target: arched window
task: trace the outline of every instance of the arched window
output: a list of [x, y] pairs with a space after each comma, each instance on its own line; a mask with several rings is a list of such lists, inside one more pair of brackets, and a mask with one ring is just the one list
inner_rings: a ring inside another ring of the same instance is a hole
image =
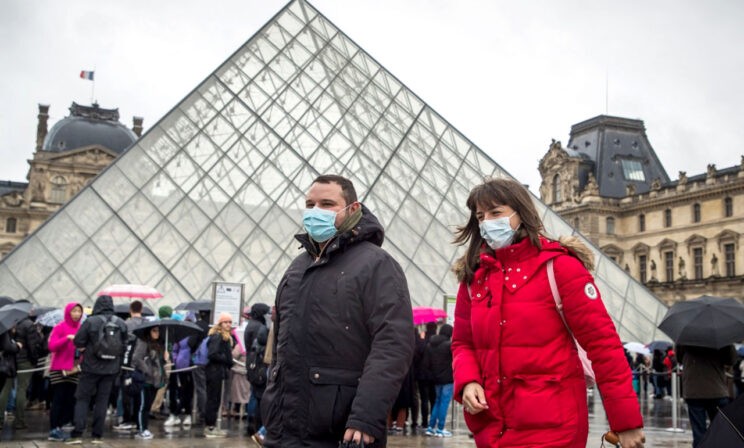
[[6, 233], [16, 233], [17, 223], [17, 219], [12, 217], [6, 220], [6, 224], [5, 229]]
[[693, 222], [698, 224], [701, 220], [701, 211], [700, 204], [696, 202], [693, 206]]
[[668, 228], [672, 226], [672, 213], [671, 209], [666, 209], [664, 212], [664, 226]]
[[553, 178], [552, 186], [553, 198], [553, 203], [557, 203], [562, 201], [562, 198], [560, 184], [561, 184], [560, 179], [560, 175], [556, 174]]
[[614, 217], [607, 217], [606, 220], [606, 233], [609, 235], [614, 235], [615, 233], [615, 221]]
[[724, 200], [724, 205], [725, 217], [732, 217], [733, 215], [733, 202], [731, 197], [726, 197]]
[[639, 232], [643, 232], [646, 230], [645, 215], [640, 213], [638, 222], [639, 226]]
[[51, 180], [52, 187], [50, 197], [50, 202], [59, 204], [64, 203], [67, 199], [67, 182], [64, 177], [60, 176], [54, 176]]

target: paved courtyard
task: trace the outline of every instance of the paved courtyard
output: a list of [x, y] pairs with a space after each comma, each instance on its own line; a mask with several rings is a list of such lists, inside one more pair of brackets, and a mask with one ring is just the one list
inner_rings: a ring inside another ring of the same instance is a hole
[[[235, 419], [223, 419], [222, 427], [229, 431], [229, 437], [222, 439], [207, 439], [202, 436], [203, 426], [193, 426], [188, 429], [177, 427], [172, 431], [165, 432], [163, 425], [163, 419], [151, 420], [150, 429], [155, 435], [155, 439], [147, 441], [134, 439], [133, 434], [122, 434], [111, 431], [111, 422], [107, 420], [107, 429], [103, 445], [92, 445], [89, 439], [84, 439], [84, 446], [127, 448], [136, 447], [150, 447], [185, 448], [189, 447], [210, 448], [252, 447], [256, 446], [253, 441], [243, 435], [245, 422]], [[672, 448], [691, 448], [691, 434], [683, 403], [679, 405], [678, 429], [682, 432], [674, 432], [669, 430], [672, 426], [672, 402], [667, 400], [655, 400], [651, 399], [642, 401], [642, 408], [646, 425], [647, 447]], [[27, 411], [29, 430], [13, 431], [11, 422], [7, 422], [0, 435], [0, 447], [60, 447], [65, 445], [58, 442], [47, 442], [48, 424], [48, 415], [43, 411]], [[390, 435], [388, 447], [393, 448], [411, 447], [419, 448], [440, 447], [457, 448], [474, 447], [458, 409], [456, 420], [450, 424], [454, 437], [444, 439], [427, 437], [420, 435]], [[600, 437], [607, 427], [601, 403], [597, 398], [589, 397], [590, 417], [590, 434], [587, 448], [598, 448], [600, 444]]]

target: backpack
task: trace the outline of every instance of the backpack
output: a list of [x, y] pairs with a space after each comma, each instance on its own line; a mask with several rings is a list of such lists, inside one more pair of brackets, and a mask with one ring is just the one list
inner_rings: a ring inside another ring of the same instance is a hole
[[125, 347], [123, 341], [121, 319], [114, 315], [110, 315], [108, 318], [102, 317], [103, 321], [98, 330], [97, 339], [93, 342], [92, 351], [98, 358], [106, 360], [113, 360], [118, 359], [123, 355]]
[[204, 366], [208, 364], [208, 346], [209, 336], [203, 338], [197, 349], [192, 356], [192, 364], [199, 366]]
[[[266, 346], [258, 342], [258, 337], [255, 337], [252, 343], [250, 349], [246, 355], [246, 377], [251, 385], [256, 386], [262, 386], [266, 384], [267, 378], [268, 365], [264, 361]], [[267, 331], [264, 326], [260, 331], [268, 332]]]

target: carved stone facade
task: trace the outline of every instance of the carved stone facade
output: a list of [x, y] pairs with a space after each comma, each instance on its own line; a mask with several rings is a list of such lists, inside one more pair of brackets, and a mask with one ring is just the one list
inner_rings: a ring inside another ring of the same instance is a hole
[[[103, 109], [97, 106], [83, 106], [73, 103], [69, 116], [60, 121], [48, 132], [49, 105], [39, 105], [36, 147], [33, 156], [29, 161], [28, 182], [0, 181], [0, 259], [9, 252], [87, 184], [94, 177], [107, 166], [142, 133], [142, 118], [134, 117], [133, 130], [126, 129], [118, 120], [119, 115], [117, 109]], [[83, 143], [77, 148], [76, 143]]]
[[[625, 197], [612, 197], [597, 194], [597, 188], [589, 180], [577, 188], [581, 174], [577, 169], [580, 163], [593, 167], [592, 172], [602, 184], [601, 174], [610, 176], [610, 172], [596, 168], [597, 161], [602, 160], [603, 141], [589, 155], [563, 148], [555, 140], [540, 163], [541, 182], [540, 198], [550, 206], [635, 278], [668, 304], [705, 295], [736, 297], [744, 301], [744, 175], [744, 155], [738, 165], [718, 170], [712, 163], [701, 174], [689, 176], [681, 171], [678, 180], [663, 181], [664, 173], [645, 172], [628, 176], [635, 180], [644, 177], [644, 182], [627, 182]], [[556, 201], [555, 184], [573, 189], [571, 198], [558, 194], [562, 200]], [[640, 158], [656, 158], [655, 154], [639, 154]], [[557, 175], [562, 182], [554, 182]], [[645, 131], [638, 138], [645, 138]]]

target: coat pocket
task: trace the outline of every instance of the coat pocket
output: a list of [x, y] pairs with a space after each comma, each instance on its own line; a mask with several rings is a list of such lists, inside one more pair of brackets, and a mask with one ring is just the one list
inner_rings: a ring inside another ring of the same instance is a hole
[[557, 427], [561, 426], [564, 422], [561, 399], [561, 385], [558, 377], [549, 375], [523, 375], [512, 378], [513, 397], [510, 401], [510, 411], [506, 414], [507, 426], [517, 429], [539, 429]]
[[343, 433], [362, 372], [344, 369], [320, 367], [311, 367], [309, 371], [310, 390], [308, 416], [308, 432], [310, 436], [338, 435]]

